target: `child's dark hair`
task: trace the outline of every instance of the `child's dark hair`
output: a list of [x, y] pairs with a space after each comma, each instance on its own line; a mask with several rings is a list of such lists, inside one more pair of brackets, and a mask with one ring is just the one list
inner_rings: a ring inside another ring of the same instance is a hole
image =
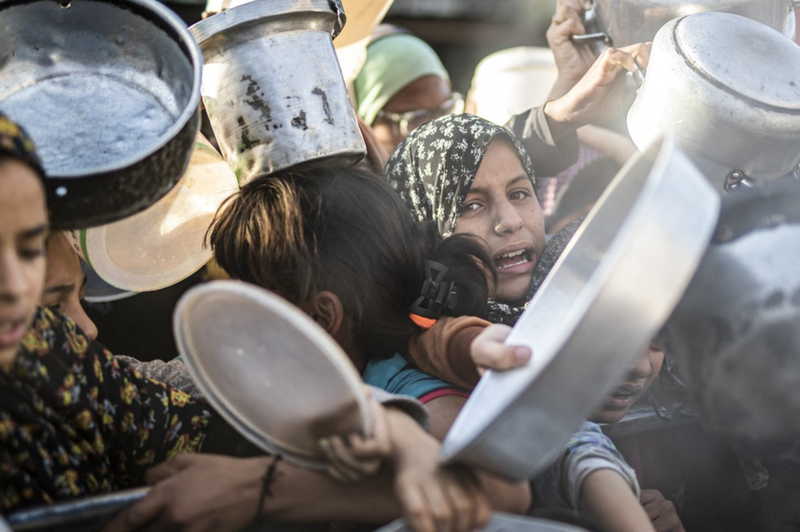
[[231, 276], [272, 290], [296, 304], [301, 304], [322, 290], [329, 290], [340, 298], [346, 315], [353, 320], [360, 345], [369, 358], [404, 353], [410, 336], [419, 329], [409, 317], [409, 308], [419, 296], [424, 280], [424, 261], [433, 260], [450, 268], [445, 281], [454, 283], [455, 296], [444, 314], [485, 316], [488, 293], [487, 276], [495, 277], [492, 261], [479, 243], [469, 236], [459, 235], [442, 240], [435, 228], [418, 223], [389, 185], [380, 178], [366, 171], [350, 167], [323, 168], [318, 167], [284, 172], [259, 179], [245, 186], [220, 208], [210, 229], [210, 241], [220, 266]]

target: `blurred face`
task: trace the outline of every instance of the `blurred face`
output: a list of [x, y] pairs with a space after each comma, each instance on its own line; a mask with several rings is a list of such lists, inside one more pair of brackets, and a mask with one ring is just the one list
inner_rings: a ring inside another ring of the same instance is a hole
[[664, 354], [662, 348], [655, 343], [651, 342], [647, 349], [641, 354], [635, 365], [629, 372], [624, 382], [605, 398], [603, 403], [598, 411], [589, 420], [598, 423], [614, 423], [621, 420], [635, 402], [642, 396], [658, 375], [664, 362]]
[[42, 295], [45, 276], [45, 242], [48, 224], [44, 191], [38, 177], [28, 166], [16, 161], [0, 162], [0, 368], [9, 368], [13, 363], [21, 340], [32, 321]]
[[485, 242], [488, 254], [493, 258], [498, 275], [498, 284], [495, 288], [495, 299], [505, 303], [516, 303], [525, 298], [530, 284], [534, 267], [545, 245], [545, 241], [542, 212], [531, 183], [516, 152], [506, 140], [496, 139], [489, 146], [468, 194], [465, 199], [455, 229], [455, 233], [469, 233], [477, 236]]
[[98, 332], [96, 326], [88, 316], [81, 305], [86, 278], [81, 267], [78, 255], [70, 245], [63, 233], [58, 232], [51, 234], [47, 241], [46, 260], [47, 264], [45, 286], [41, 304], [63, 314], [73, 320], [89, 338], [96, 339]]
[[371, 126], [377, 138], [388, 154], [392, 154], [397, 146], [412, 130], [426, 122], [444, 115], [436, 111], [451, 97], [452, 93], [448, 83], [437, 76], [429, 75], [418, 79], [406, 86], [391, 98], [384, 107], [382, 111], [399, 114], [420, 111], [424, 112], [417, 113], [417, 117], [406, 125], [405, 131], [401, 131], [401, 125], [393, 121], [384, 118], [379, 114]]

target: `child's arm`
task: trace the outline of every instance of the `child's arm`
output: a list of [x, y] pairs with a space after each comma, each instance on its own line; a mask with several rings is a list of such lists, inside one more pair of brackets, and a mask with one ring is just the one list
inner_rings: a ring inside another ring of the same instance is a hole
[[610, 469], [599, 469], [589, 474], [585, 479], [580, 489], [580, 506], [583, 514], [595, 522], [603, 532], [633, 532], [654, 531], [653, 526], [638, 499], [631, 489], [627, 481], [617, 471]]
[[412, 338], [409, 343], [409, 359], [423, 372], [463, 388], [472, 389], [477, 383], [484, 369], [502, 370], [518, 366], [530, 358], [530, 349], [523, 347], [504, 346], [503, 342], [512, 329], [506, 325], [492, 324], [475, 317], [462, 316], [457, 318], [451, 317], [442, 317], [429, 329]]
[[424, 372], [447, 382], [466, 389], [472, 389], [481, 377], [470, 357], [470, 346], [473, 340], [489, 323], [479, 318], [467, 316], [457, 317], [443, 316], [430, 328], [411, 338], [408, 347], [408, 359]]
[[402, 411], [395, 408], [385, 408], [372, 400], [371, 407], [374, 429], [371, 439], [356, 435], [344, 437], [335, 436], [324, 439], [320, 443], [330, 462], [329, 475], [345, 483], [359, 482], [389, 466], [394, 472], [395, 493], [405, 516], [414, 529], [420, 532], [443, 530], [456, 530], [467, 532], [483, 526], [488, 520], [490, 513], [489, 503], [476, 476], [467, 468], [444, 468], [439, 463], [439, 442], [422, 429], [418, 422]]

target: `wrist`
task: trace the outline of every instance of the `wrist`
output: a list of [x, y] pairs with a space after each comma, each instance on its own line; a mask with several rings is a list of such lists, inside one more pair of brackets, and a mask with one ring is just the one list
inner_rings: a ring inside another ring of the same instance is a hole
[[402, 412], [389, 410], [387, 417], [389, 428], [391, 447], [391, 462], [396, 470], [401, 469], [407, 465], [430, 455], [438, 456], [439, 445], [435, 438], [423, 430], [418, 423]]
[[575, 123], [573, 118], [568, 110], [567, 102], [565, 102], [565, 97], [561, 97], [556, 99], [548, 101], [544, 107], [544, 114], [553, 139], [557, 140], [565, 137], [575, 132], [580, 125]]

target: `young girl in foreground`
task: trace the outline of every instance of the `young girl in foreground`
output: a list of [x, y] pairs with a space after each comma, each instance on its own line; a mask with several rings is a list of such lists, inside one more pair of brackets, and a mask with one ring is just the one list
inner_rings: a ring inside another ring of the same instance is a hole
[[[421, 332], [417, 312], [440, 305], [439, 310], [451, 316], [485, 314], [488, 279], [492, 278], [491, 263], [481, 246], [470, 237], [458, 236], [443, 240], [435, 229], [416, 223], [387, 184], [372, 175], [345, 168], [312, 170], [274, 175], [246, 186], [220, 213], [212, 228], [211, 239], [219, 265], [234, 278], [252, 282], [275, 291], [307, 312], [340, 343], [368, 382], [425, 399], [432, 417], [433, 434], [442, 438], [465, 401], [464, 392], [414, 368], [404, 361], [410, 339]], [[636, 480], [622, 477], [615, 469], [597, 468], [608, 457], [593, 441], [594, 434], [579, 433], [573, 451], [565, 459], [564, 474], [580, 476], [574, 497], [582, 502], [582, 508], [608, 530], [650, 530], [651, 526], [628, 483]], [[494, 497], [493, 505], [508, 501], [520, 489], [483, 475], [482, 480], [497, 486], [486, 491]], [[440, 288], [451, 282], [455, 299], [440, 298]], [[559, 485], [571, 483], [569, 478], [555, 478]]]

